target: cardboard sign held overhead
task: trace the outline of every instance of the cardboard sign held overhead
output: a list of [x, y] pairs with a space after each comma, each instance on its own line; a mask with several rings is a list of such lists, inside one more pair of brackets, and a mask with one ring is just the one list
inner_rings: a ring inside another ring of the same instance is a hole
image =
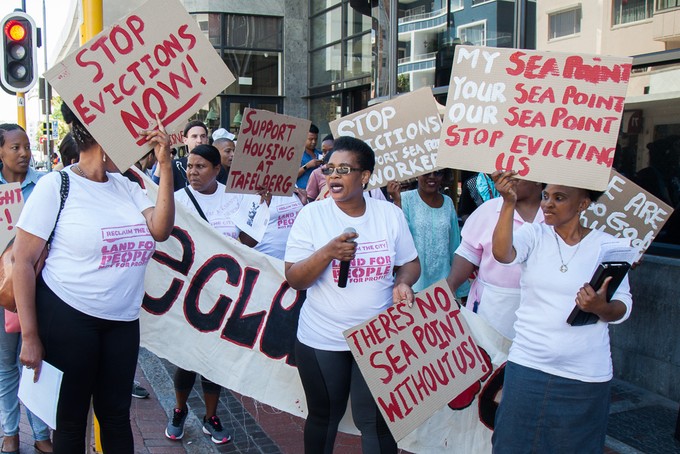
[[24, 201], [21, 189], [21, 183], [10, 183], [0, 185], [0, 254], [6, 249], [11, 240], [15, 237], [16, 233], [15, 224], [18, 220], [24, 205]]
[[519, 178], [604, 191], [609, 180], [631, 67], [631, 59], [627, 58], [469, 46], [456, 46], [438, 159], [439, 166], [490, 173], [496, 170], [517, 170]]
[[355, 137], [363, 140], [374, 150], [376, 162], [375, 169], [369, 181], [367, 189], [383, 187], [391, 180], [404, 181], [436, 170], [436, 158], [441, 128], [441, 122], [436, 103], [430, 88], [423, 88], [338, 119], [329, 124], [334, 137], [347, 136]]
[[253, 194], [262, 189], [267, 189], [274, 195], [292, 195], [295, 185], [304, 147], [311, 121], [274, 113], [269, 111], [245, 108], [243, 119], [226, 187], [226, 192]]
[[613, 170], [606, 192], [601, 196], [597, 202], [591, 204], [588, 209], [581, 213], [581, 223], [586, 227], [601, 230], [617, 237], [623, 237], [631, 240], [631, 246], [639, 251], [638, 259], [646, 251], [673, 211], [671, 207], [624, 176]]
[[44, 75], [118, 167], [124, 171], [149, 151], [149, 147], [139, 135], [139, 131], [157, 128], [156, 114], [169, 132], [181, 129], [188, 118], [232, 83], [235, 79], [193, 18], [177, 0], [148, 0], [144, 5], [102, 32], [48, 71]]
[[406, 304], [399, 302], [374, 318], [343, 333], [376, 402], [396, 441], [400, 440], [418, 427], [436, 412], [490, 372], [490, 365], [485, 359], [472, 337], [470, 330], [446, 282], [442, 280], [417, 294], [413, 307], [409, 309]]

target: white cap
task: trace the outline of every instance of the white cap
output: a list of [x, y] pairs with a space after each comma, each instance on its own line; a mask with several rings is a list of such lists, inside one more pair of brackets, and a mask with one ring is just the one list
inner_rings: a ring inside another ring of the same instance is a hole
[[213, 141], [215, 141], [219, 139], [227, 139], [233, 141], [235, 137], [236, 136], [223, 128], [219, 128], [212, 133], [212, 137]]

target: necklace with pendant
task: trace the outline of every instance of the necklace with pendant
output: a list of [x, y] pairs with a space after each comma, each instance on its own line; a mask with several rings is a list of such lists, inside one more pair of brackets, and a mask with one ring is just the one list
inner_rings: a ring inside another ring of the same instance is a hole
[[568, 270], [568, 265], [573, 259], [578, 252], [584, 235], [581, 233], [579, 241], [576, 248], [574, 252], [567, 262], [564, 261], [561, 250], [558, 237], [554, 229], [553, 232], [556, 242], [560, 259], [561, 265], [559, 269], [561, 273], [566, 273]]
[[79, 165], [78, 166], [77, 164], [73, 166], [80, 175], [84, 178], [88, 179], [86, 175], [82, 169], [81, 169]]

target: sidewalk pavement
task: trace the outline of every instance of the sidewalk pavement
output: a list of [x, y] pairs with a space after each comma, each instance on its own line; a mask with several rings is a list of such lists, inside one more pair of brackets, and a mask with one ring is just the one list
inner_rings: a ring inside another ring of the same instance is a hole
[[[262, 454], [271, 453], [296, 454], [303, 452], [303, 432], [304, 420], [237, 394], [223, 391], [217, 411], [225, 427], [233, 435], [233, 441], [224, 445], [215, 445], [202, 433], [201, 422], [204, 407], [199, 379], [191, 394], [189, 401], [190, 411], [185, 426], [185, 435], [181, 441], [171, 441], [164, 436], [164, 430], [175, 402], [172, 375], [175, 369], [173, 365], [142, 348], [140, 354], [136, 379], [151, 393], [148, 399], [133, 399], [131, 409], [131, 419], [136, 454], [233, 453]], [[622, 381], [614, 380], [605, 454], [659, 454], [680, 453], [680, 441], [674, 440], [674, 435], [679, 408], [678, 403]], [[334, 452], [345, 454], [361, 454], [359, 436], [339, 434]], [[34, 453], [32, 436], [23, 411], [20, 429], [22, 454]]]

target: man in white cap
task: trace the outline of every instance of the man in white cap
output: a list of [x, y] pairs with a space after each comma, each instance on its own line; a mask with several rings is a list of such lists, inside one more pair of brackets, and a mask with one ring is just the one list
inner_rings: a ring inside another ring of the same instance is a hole
[[226, 185], [230, 167], [233, 159], [235, 147], [235, 135], [223, 128], [220, 128], [212, 133], [213, 145], [219, 150], [221, 157], [221, 168], [217, 178], [219, 182]]

